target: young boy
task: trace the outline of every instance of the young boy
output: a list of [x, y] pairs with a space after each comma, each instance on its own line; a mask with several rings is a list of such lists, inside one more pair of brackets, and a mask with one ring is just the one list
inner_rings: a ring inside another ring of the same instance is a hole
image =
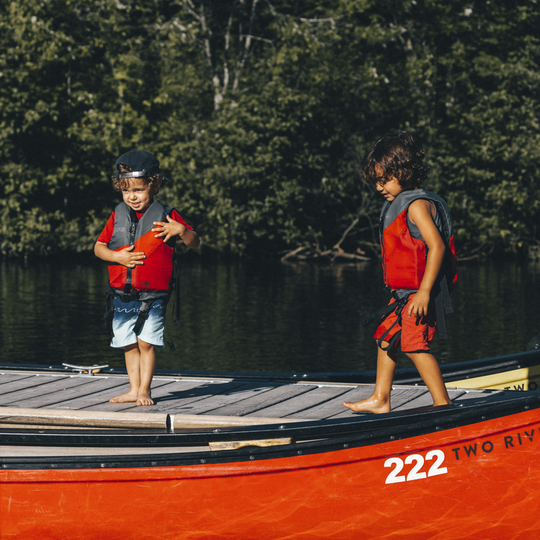
[[436, 195], [419, 187], [427, 175], [427, 168], [423, 161], [424, 154], [410, 134], [404, 132], [397, 135], [384, 137], [377, 142], [367, 156], [363, 171], [365, 176], [385, 198], [380, 220], [380, 234], [384, 280], [386, 285], [392, 292], [393, 298], [374, 336], [378, 341], [377, 372], [375, 388], [370, 398], [353, 403], [344, 401], [345, 406], [356, 412], [385, 413], [391, 410], [390, 396], [397, 359], [397, 346], [400, 341], [402, 351], [413, 361], [430, 392], [435, 406], [451, 404], [437, 361], [430, 352], [430, 344], [438, 322], [440, 334], [444, 333], [444, 310], [451, 312], [447, 287], [457, 280], [455, 253], [451, 218], [445, 201]]
[[174, 209], [166, 207], [154, 198], [166, 178], [160, 174], [159, 161], [149, 152], [133, 150], [120, 156], [116, 162], [116, 174], [112, 179], [114, 189], [122, 193], [123, 202], [117, 205], [95, 245], [94, 250], [96, 256], [109, 263], [108, 316], [112, 318], [112, 347], [124, 348], [126, 365], [131, 389], [126, 393], [111, 399], [112, 403], [136, 402], [137, 406], [153, 405], [151, 386], [156, 360], [155, 348], [164, 349], [164, 334], [167, 303], [170, 295], [170, 285], [173, 274], [173, 257], [176, 238], [180, 238], [186, 246], [196, 249], [200, 245], [199, 237]]

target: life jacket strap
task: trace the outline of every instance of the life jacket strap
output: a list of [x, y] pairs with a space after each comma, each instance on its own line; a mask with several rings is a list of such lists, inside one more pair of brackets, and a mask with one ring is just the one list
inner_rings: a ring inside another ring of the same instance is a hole
[[386, 305], [372, 314], [366, 311], [362, 313], [361, 317], [363, 326], [368, 326], [372, 321], [379, 320], [378, 324], [382, 323], [390, 314], [395, 311], [399, 304], [404, 302], [403, 306], [405, 305], [410, 295], [418, 291], [416, 290], [403, 290], [391, 291], [387, 286], [387, 290], [389, 291], [396, 301]]
[[155, 300], [147, 300], [142, 302], [139, 311], [138, 317], [134, 326], [134, 330], [135, 336], [139, 334], [147, 319], [148, 319], [150, 310]]
[[389, 341], [387, 347], [383, 347], [382, 344], [388, 335], [394, 327], [402, 322], [402, 312], [408, 301], [410, 295], [416, 293], [418, 290], [398, 290], [396, 291], [391, 291], [395, 301], [382, 308], [370, 315], [367, 311], [362, 314], [362, 322], [363, 326], [366, 326], [375, 320], [378, 320], [378, 325], [380, 325], [389, 315], [395, 311], [397, 315], [397, 317], [393, 324], [389, 327], [379, 339], [377, 343], [380, 348], [385, 351], [390, 349], [395, 346], [401, 335], [401, 330], [395, 333]]
[[114, 310], [114, 297], [107, 289], [106, 296], [106, 310], [104, 314], [104, 320], [105, 326], [111, 340], [114, 336], [113, 326]]
[[136, 301], [142, 302], [134, 328], [135, 335], [139, 334], [148, 318], [150, 310], [154, 302], [159, 299], [167, 300], [170, 295], [170, 291], [156, 292], [140, 292], [135, 289], [131, 289], [130, 293], [126, 293], [119, 289], [114, 289], [109, 285], [106, 292], [106, 311], [104, 315], [105, 324], [111, 340], [114, 336], [113, 326], [114, 310], [114, 299], [118, 298], [125, 303]]
[[436, 316], [439, 339], [443, 340], [447, 339], [447, 335], [445, 319], [445, 314], [452, 314], [454, 311], [451, 302], [447, 278], [445, 274], [438, 285], [440, 289], [435, 298]]

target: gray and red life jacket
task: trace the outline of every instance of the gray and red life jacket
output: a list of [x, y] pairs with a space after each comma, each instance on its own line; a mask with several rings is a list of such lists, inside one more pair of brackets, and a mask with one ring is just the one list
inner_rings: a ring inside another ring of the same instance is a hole
[[164, 243], [162, 238], [156, 238], [152, 230], [155, 222], [167, 221], [167, 215], [171, 215], [173, 208], [163, 206], [159, 201], [154, 201], [139, 220], [135, 212], [123, 202], [115, 207], [115, 218], [113, 234], [108, 245], [109, 249], [116, 251], [122, 250], [129, 246], [134, 245], [133, 252], [144, 252], [146, 256], [143, 265], [136, 266], [132, 269], [121, 265], [109, 264], [109, 281], [112, 288], [129, 294], [133, 289], [141, 293], [148, 293], [168, 291], [173, 271], [173, 260], [174, 248]]
[[408, 209], [413, 200], [424, 199], [434, 204], [436, 211], [434, 222], [447, 248], [441, 271], [444, 275], [449, 286], [457, 282], [457, 268], [452, 221], [448, 208], [444, 199], [433, 193], [423, 189], [402, 191], [392, 202], [385, 202], [382, 208], [379, 225], [384, 282], [391, 290], [418, 290], [425, 272], [428, 249], [417, 227], [411, 221], [408, 215]]
[[175, 322], [183, 326], [179, 312], [179, 304], [176, 266], [174, 260], [174, 248], [165, 243], [162, 238], [157, 238], [152, 230], [155, 222], [166, 222], [174, 209], [163, 205], [155, 199], [139, 220], [135, 211], [123, 202], [116, 206], [113, 234], [108, 244], [108, 248], [116, 252], [134, 244], [133, 252], [143, 252], [146, 256], [144, 264], [130, 268], [116, 264], [108, 264], [109, 282], [107, 308], [105, 315], [106, 325], [112, 337], [112, 322], [114, 311], [113, 298], [120, 298], [123, 302], [140, 301], [141, 305], [137, 322], [134, 330], [137, 335], [147, 319], [153, 302], [159, 299], [169, 300], [172, 290], [176, 288]]
[[[428, 248], [417, 226], [413, 224], [408, 215], [409, 206], [414, 201], [420, 199], [427, 200], [434, 204], [436, 210], [434, 222], [446, 247], [445, 254], [439, 276], [432, 291], [435, 305], [439, 337], [446, 340], [445, 314], [453, 313], [449, 294], [457, 279], [457, 263], [452, 222], [448, 207], [444, 199], [433, 193], [423, 189], [402, 191], [393, 201], [384, 203], [380, 216], [379, 227], [384, 282], [394, 298], [394, 302], [372, 314], [365, 312], [361, 315], [364, 326], [375, 320], [381, 322], [394, 310], [398, 315], [395, 325], [401, 322], [401, 314], [411, 294], [416, 293], [422, 282], [426, 267]], [[401, 331], [398, 331], [389, 343], [387, 349], [393, 346], [399, 338]], [[380, 348], [393, 327], [393, 324], [379, 340]]]

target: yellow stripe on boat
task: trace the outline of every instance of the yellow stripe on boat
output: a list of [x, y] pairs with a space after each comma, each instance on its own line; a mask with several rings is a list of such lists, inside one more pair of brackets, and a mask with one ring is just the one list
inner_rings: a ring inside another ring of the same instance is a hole
[[490, 375], [448, 382], [446, 386], [454, 388], [496, 389], [503, 390], [515, 390], [519, 391], [534, 390], [540, 388], [540, 366], [535, 366], [497, 373]]

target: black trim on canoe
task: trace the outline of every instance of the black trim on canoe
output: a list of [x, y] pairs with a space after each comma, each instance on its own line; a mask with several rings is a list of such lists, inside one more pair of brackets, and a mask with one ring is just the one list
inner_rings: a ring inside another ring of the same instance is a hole
[[[277, 425], [269, 425], [216, 429], [211, 432], [179, 433], [148, 433], [72, 432], [49, 430], [32, 430], [2, 429], [0, 439], [3, 445], [27, 445], [111, 447], [149, 447], [149, 453], [140, 455], [123, 455], [16, 457], [0, 457], [0, 469], [66, 469], [154, 467], [229, 463], [280, 458], [293, 458], [300, 455], [322, 453], [389, 442], [505, 417], [540, 408], [540, 390], [524, 393], [498, 392], [490, 397], [478, 398], [456, 405], [425, 408], [379, 415], [362, 415], [352, 418]], [[151, 448], [173, 446], [181, 447], [219, 442], [278, 438], [289, 437], [293, 439], [293, 444], [263, 448], [247, 447], [237, 450], [217, 451], [200, 451], [163, 454], [151, 454]]]
[[[218, 378], [241, 380], [267, 380], [273, 382], [315, 381], [324, 382], [334, 382], [360, 384], [374, 384], [377, 371], [351, 372], [263, 373], [186, 371], [176, 370], [156, 370], [155, 375], [167, 377]], [[540, 365], [540, 349], [533, 350], [496, 357], [439, 365], [445, 382], [449, 382], [478, 377]], [[74, 373], [72, 369], [64, 366], [52, 365], [0, 363], [0, 370], [21, 371], [38, 371], [70, 373]], [[424, 385], [415, 367], [395, 370], [394, 384], [417, 385]], [[127, 375], [126, 368], [111, 367], [100, 370], [101, 375], [113, 374], [120, 375]]]

